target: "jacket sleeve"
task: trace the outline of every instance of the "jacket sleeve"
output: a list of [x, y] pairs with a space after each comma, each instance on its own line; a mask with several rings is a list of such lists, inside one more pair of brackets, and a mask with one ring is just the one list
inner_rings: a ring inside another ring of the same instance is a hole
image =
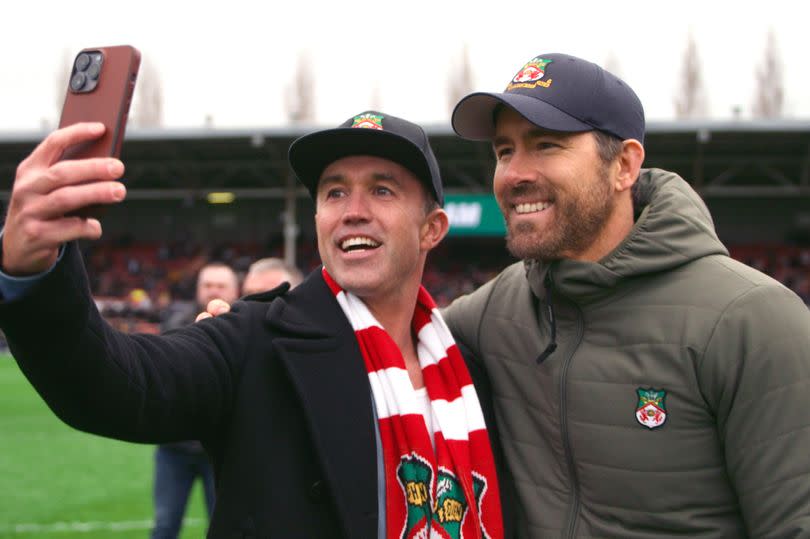
[[719, 435], [724, 447], [728, 474], [735, 489], [750, 538], [810, 537], [810, 311], [796, 295], [780, 285], [770, 284], [752, 288], [727, 307], [717, 324], [700, 365], [704, 394], [715, 412]]
[[0, 326], [6, 334], [12, 354], [25, 375], [56, 415], [73, 427], [101, 435], [132, 441], [153, 443], [189, 439], [208, 439], [228, 414], [246, 348], [255, 340], [250, 338], [252, 323], [245, 304], [235, 304], [232, 313], [198, 323], [164, 336], [124, 334], [115, 330], [102, 319], [91, 297], [81, 257], [75, 244], [70, 244], [58, 265], [21, 299], [0, 303]]

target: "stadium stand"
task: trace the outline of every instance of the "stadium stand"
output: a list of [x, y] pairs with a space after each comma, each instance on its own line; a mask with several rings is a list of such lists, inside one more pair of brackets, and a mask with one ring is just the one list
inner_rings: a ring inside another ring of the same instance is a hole
[[[295, 255], [295, 263], [306, 272], [318, 265], [312, 221], [314, 210], [305, 190], [298, 186], [285, 161], [289, 143], [306, 131], [301, 127], [277, 129], [185, 129], [129, 130], [122, 157], [127, 166], [128, 199], [103, 217], [105, 240], [84, 246], [93, 292], [104, 312], [115, 324], [129, 330], [155, 331], [160, 313], [174, 302], [192, 300], [196, 271], [209, 260], [221, 260], [244, 272], [251, 261], [261, 257]], [[732, 256], [775, 277], [810, 302], [810, 121], [688, 122], [649, 122], [646, 137], [646, 166], [671, 170], [688, 179], [703, 197], [713, 214], [720, 239], [731, 247]], [[502, 237], [473, 235], [469, 237], [450, 237], [431, 257], [423, 280], [440, 305], [488, 280], [513, 259], [506, 253]], [[442, 169], [447, 195], [485, 195], [489, 193], [494, 161], [488, 144], [462, 141], [445, 125], [426, 128]], [[8, 199], [17, 164], [34, 148], [44, 132], [0, 133], [0, 205]], [[235, 199], [229, 204], [212, 204], [211, 193], [227, 192]]]
[[[229, 243], [205, 247], [199, 244], [138, 243], [120, 240], [87, 245], [84, 250], [93, 293], [105, 317], [118, 327], [130, 331], [156, 332], [161, 313], [178, 307], [174, 302], [193, 302], [195, 277], [200, 268], [209, 261], [222, 261], [232, 265], [242, 277], [252, 261], [265, 256], [282, 256], [283, 244]], [[457, 296], [471, 291], [495, 276], [505, 265], [514, 261], [504, 248], [502, 239], [457, 239], [447, 240], [443, 246], [431, 255], [423, 281], [439, 305], [446, 305]], [[733, 257], [772, 276], [796, 292], [810, 306], [810, 247], [754, 244], [733, 246], [730, 250]], [[319, 263], [315, 249], [302, 247], [298, 252], [299, 265], [306, 271], [314, 269]]]

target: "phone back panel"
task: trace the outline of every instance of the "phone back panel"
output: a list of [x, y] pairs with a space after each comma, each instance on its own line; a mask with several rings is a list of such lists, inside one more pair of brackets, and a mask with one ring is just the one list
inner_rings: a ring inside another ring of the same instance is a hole
[[[60, 128], [80, 122], [103, 122], [107, 128], [102, 138], [70, 148], [63, 154], [63, 159], [74, 159], [92, 157], [119, 157], [140, 62], [140, 52], [132, 46], [121, 46], [90, 48], [82, 50], [77, 56], [73, 64], [59, 126]], [[101, 61], [95, 87], [89, 91], [74, 91], [73, 83], [80, 57], [83, 53], [87, 55], [101, 54]]]

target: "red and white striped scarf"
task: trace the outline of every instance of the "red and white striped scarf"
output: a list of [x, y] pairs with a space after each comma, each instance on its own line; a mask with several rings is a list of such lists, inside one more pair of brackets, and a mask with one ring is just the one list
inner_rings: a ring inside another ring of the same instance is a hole
[[450, 539], [502, 539], [503, 531], [499, 490], [492, 451], [479, 401], [464, 361], [447, 327], [428, 292], [420, 287], [411, 326], [417, 337], [417, 353], [432, 410], [435, 451], [399, 348], [359, 298], [341, 288], [323, 268], [323, 276], [353, 328], [366, 366], [378, 417], [385, 469], [386, 515], [387, 539], [435, 538]]

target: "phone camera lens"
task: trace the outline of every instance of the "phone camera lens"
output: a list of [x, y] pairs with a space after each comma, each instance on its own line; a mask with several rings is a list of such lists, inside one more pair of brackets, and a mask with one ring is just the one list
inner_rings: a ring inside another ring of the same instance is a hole
[[90, 65], [86, 72], [89, 78], [94, 80], [98, 78], [100, 72], [100, 68], [99, 64], [95, 63], [91, 64], [93, 65]]
[[83, 87], [87, 79], [86, 75], [82, 72], [76, 72], [73, 76], [70, 81], [70, 88], [74, 91], [80, 91]]
[[76, 59], [75, 66], [78, 71], [83, 71], [91, 64], [91, 59], [89, 55], [85, 53], [81, 53]]

